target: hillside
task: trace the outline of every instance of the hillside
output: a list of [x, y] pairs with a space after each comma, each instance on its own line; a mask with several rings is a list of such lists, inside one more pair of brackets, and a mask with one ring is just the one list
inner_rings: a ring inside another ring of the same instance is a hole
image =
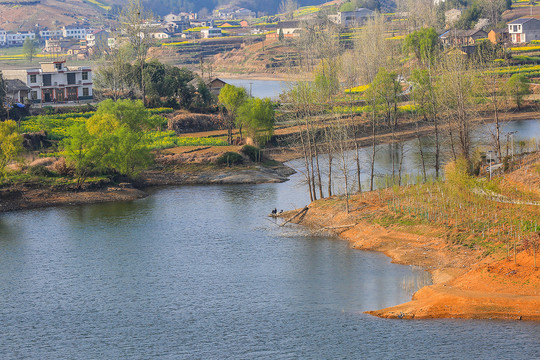
[[[148, 9], [152, 10], [155, 14], [164, 15], [170, 12], [189, 11], [199, 12], [204, 9], [208, 10], [210, 12], [219, 7], [235, 6], [244, 7], [256, 12], [263, 12], [269, 14], [277, 14], [281, 0], [268, 0], [264, 1], [260, 0], [180, 0], [176, 2], [172, 2], [168, 0], [145, 0], [143, 2]], [[299, 6], [319, 5], [325, 2], [321, 0], [297, 0]]]
[[76, 22], [88, 22], [91, 24], [99, 21], [101, 23], [105, 22], [104, 15], [110, 4], [101, 1], [92, 3], [90, 0], [40, 0], [36, 5], [37, 1], [29, 2], [14, 2], [0, 1], [0, 28], [13, 31], [22, 30], [24, 31], [33, 30], [36, 25], [52, 28], [56, 26], [70, 25]]

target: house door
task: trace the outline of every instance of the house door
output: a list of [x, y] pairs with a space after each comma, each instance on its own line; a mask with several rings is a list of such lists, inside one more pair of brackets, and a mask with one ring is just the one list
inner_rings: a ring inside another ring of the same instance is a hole
[[65, 100], [65, 98], [64, 89], [56, 89], [55, 92], [56, 96], [55, 97], [57, 102], [64, 102]]
[[520, 43], [521, 41], [521, 36], [520, 35], [522, 34], [516, 34], [516, 43]]
[[52, 90], [50, 89], [44, 89], [42, 94], [42, 98], [43, 102], [52, 102]]
[[76, 101], [77, 99], [77, 88], [67, 88], [67, 100], [70, 101]]

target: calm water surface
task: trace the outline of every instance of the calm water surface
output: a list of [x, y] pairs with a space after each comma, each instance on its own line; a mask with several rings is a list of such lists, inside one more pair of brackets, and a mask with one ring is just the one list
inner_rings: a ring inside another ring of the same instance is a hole
[[235, 79], [229, 79], [223, 78], [223, 80], [229, 84], [236, 86], [245, 88], [249, 95], [251, 89], [252, 96], [262, 98], [268, 97], [274, 100], [278, 98], [281, 93], [287, 91], [289, 87], [289, 83], [285, 81], [271, 80], [257, 80]]
[[407, 321], [380, 319], [365, 315], [363, 311], [394, 305], [409, 300], [415, 288], [429, 282], [429, 275], [410, 267], [393, 264], [382, 254], [350, 249], [346, 242], [313, 235], [296, 226], [280, 228], [266, 216], [274, 207], [288, 209], [300, 207], [308, 203], [300, 172], [287, 183], [243, 186], [189, 186], [157, 190], [148, 198], [130, 202], [42, 209], [0, 215], [0, 359], [298, 359], [418, 358], [535, 359], [540, 357], [540, 324], [527, 322], [438, 320], [432, 321]]

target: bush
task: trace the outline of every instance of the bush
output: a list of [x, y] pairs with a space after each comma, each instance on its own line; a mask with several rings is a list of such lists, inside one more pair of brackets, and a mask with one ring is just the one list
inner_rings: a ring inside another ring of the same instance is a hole
[[65, 158], [62, 157], [52, 165], [52, 168], [59, 174], [63, 176], [72, 176], [74, 173], [74, 168], [66, 163]]
[[262, 159], [261, 153], [259, 148], [254, 146], [248, 145], [244, 145], [241, 149], [240, 151], [245, 155], [253, 162], [260, 162]]
[[28, 172], [29, 174], [33, 176], [44, 177], [50, 177], [54, 176], [54, 173], [49, 170], [43, 165], [37, 165], [29, 167]]
[[238, 165], [243, 163], [243, 158], [239, 153], [233, 152], [227, 152], [218, 157], [217, 161], [216, 159], [216, 164], [221, 165], [228, 165], [226, 166], [234, 165]]

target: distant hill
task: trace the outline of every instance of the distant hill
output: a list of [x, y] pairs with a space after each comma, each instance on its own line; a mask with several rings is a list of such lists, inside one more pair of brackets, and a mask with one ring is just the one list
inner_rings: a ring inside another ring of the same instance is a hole
[[[270, 14], [274, 14], [278, 12], [279, 6], [282, 0], [179, 0], [175, 1], [167, 0], [143, 0], [146, 7], [156, 14], [161, 15], [165, 15], [170, 12], [176, 13], [180, 11], [191, 11], [198, 12], [205, 8], [210, 12], [214, 9], [224, 5], [233, 5], [241, 7], [244, 7], [256, 12], [264, 12]], [[297, 0], [300, 6], [319, 5], [325, 2], [320, 0]]]

